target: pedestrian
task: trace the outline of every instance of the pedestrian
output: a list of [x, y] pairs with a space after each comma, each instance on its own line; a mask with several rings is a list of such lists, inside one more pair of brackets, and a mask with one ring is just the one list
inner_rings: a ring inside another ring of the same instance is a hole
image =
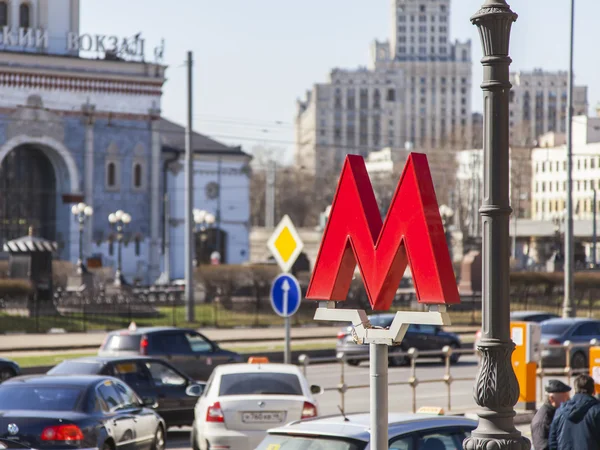
[[555, 379], [550, 379], [545, 386], [546, 400], [536, 413], [532, 421], [531, 426], [532, 442], [535, 450], [548, 450], [548, 440], [550, 431], [550, 427], [556, 411], [559, 406], [570, 398], [571, 387], [560, 381]]
[[563, 403], [556, 412], [550, 428], [549, 445], [549, 450], [600, 450], [600, 401], [594, 397], [595, 384], [593, 378], [588, 375], [582, 374], [576, 377], [574, 383], [575, 395], [569, 400]]

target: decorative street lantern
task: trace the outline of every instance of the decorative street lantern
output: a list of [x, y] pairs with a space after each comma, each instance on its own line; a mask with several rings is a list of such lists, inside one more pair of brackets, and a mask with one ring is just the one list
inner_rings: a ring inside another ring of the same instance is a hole
[[511, 208], [509, 202], [509, 94], [511, 87], [509, 80], [509, 46], [511, 26], [518, 17], [504, 0], [486, 0], [483, 6], [470, 20], [479, 28], [483, 49], [484, 80], [481, 86], [484, 94], [484, 187], [483, 204], [480, 209], [483, 223], [483, 299], [482, 336], [477, 347], [482, 357], [482, 361], [474, 389], [475, 402], [481, 407], [478, 426], [464, 444], [465, 450], [528, 450], [531, 444], [514, 426], [514, 407], [519, 397], [519, 386], [511, 364], [511, 356], [515, 347], [510, 336], [510, 297], [509, 286], [511, 245], [509, 231]]
[[85, 203], [78, 203], [72, 207], [71, 211], [73, 215], [78, 222], [79, 226], [79, 254], [77, 264], [77, 274], [80, 275], [88, 271], [87, 270], [83, 261], [83, 237], [85, 226], [86, 221], [93, 215], [93, 208]]
[[118, 244], [117, 267], [115, 275], [114, 286], [116, 287], [120, 287], [127, 284], [127, 283], [122, 274], [122, 244], [124, 236], [123, 231], [125, 226], [131, 222], [131, 216], [120, 209], [114, 213], [111, 213], [108, 217], [109, 222], [114, 229], [116, 229], [116, 235]]

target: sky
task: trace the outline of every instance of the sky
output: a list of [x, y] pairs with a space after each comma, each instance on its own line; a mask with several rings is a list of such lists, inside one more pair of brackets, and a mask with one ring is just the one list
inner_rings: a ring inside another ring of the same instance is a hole
[[[332, 67], [352, 68], [368, 65], [370, 44], [375, 39], [388, 39], [391, 31], [392, 0], [175, 0], [82, 0], [80, 32], [127, 37], [141, 32], [146, 41], [146, 53], [151, 56], [153, 48], [165, 40], [164, 63], [169, 66], [162, 101], [163, 115], [182, 124], [186, 121], [187, 96], [185, 59], [188, 51], [192, 51], [194, 59], [193, 88], [194, 129], [228, 144], [239, 145], [248, 152], [258, 145], [280, 151], [289, 162], [293, 153], [296, 103], [314, 83], [325, 82]], [[530, 70], [534, 68], [549, 70], [567, 70], [569, 61], [569, 0], [513, 0], [510, 4], [519, 17], [513, 28], [510, 53], [513, 60], [511, 70]], [[590, 114], [595, 114], [595, 106], [600, 103], [600, 58], [598, 32], [600, 0], [576, 0], [574, 71], [576, 85], [587, 85]], [[468, 20], [479, 8], [484, 0], [452, 0], [451, 35], [453, 39], [473, 41], [473, 110], [481, 112], [482, 96], [479, 88], [482, 78], [480, 42], [476, 27]]]

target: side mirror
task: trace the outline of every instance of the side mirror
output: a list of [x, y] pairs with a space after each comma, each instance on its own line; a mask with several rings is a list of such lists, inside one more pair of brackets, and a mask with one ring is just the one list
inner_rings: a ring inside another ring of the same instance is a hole
[[205, 384], [200, 384], [196, 383], [189, 385], [186, 389], [186, 395], [193, 397], [200, 397], [204, 391], [205, 387]]
[[156, 409], [158, 406], [158, 402], [156, 398], [154, 397], [144, 397], [142, 400], [142, 404], [145, 408], [146, 407], [153, 409]]
[[312, 385], [311, 384], [310, 389], [311, 394], [316, 395], [324, 394], [323, 393], [324, 391], [322, 387], [318, 385]]

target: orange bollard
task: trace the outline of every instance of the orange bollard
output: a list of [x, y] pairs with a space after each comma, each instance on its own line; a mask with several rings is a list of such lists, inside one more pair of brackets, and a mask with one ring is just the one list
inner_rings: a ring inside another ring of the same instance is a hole
[[590, 376], [594, 379], [595, 385], [595, 394], [600, 394], [600, 346], [596, 345], [592, 345], [589, 350], [589, 364]]
[[515, 350], [512, 355], [512, 365], [519, 384], [520, 392], [519, 400], [517, 404], [517, 408], [522, 408], [526, 410], [536, 410], [536, 380], [537, 362], [540, 356], [540, 329], [538, 324], [522, 322], [511, 322], [511, 338], [515, 344]]

